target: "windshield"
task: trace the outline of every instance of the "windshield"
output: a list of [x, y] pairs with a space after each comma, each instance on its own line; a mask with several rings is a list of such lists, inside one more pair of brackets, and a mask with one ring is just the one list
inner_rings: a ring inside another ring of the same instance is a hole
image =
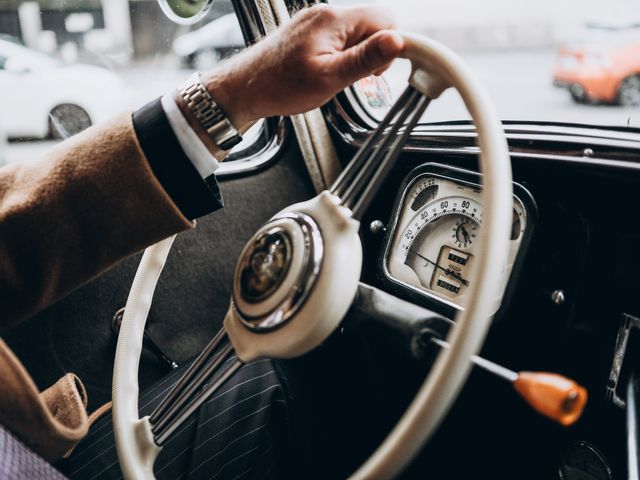
[[[62, 139], [122, 112], [129, 112], [163, 94], [171, 92], [196, 70], [205, 71], [244, 48], [243, 36], [230, 0], [215, 0], [210, 11], [194, 25], [180, 25], [169, 20], [155, 0], [0, 0], [0, 164], [36, 159]], [[459, 52], [486, 86], [504, 120], [543, 121], [622, 126], [640, 124], [640, 0], [539, 0], [531, 3], [518, 0], [369, 0], [390, 6], [401, 28], [431, 36]], [[383, 78], [369, 78], [359, 82], [358, 97], [370, 116], [378, 120], [405, 87], [410, 68], [406, 61], [397, 61]], [[455, 91], [449, 91], [427, 109], [423, 122], [462, 120], [470, 118]], [[258, 124], [235, 150], [255, 147], [256, 140], [267, 141]], [[367, 0], [333, 0], [339, 4], [363, 3]]]
[[[371, 3], [385, 4], [393, 10], [400, 28], [427, 35], [445, 44], [461, 55], [468, 63], [488, 90], [502, 118], [506, 120], [564, 122], [598, 125], [640, 125], [640, 2], [636, 0], [538, 0], [534, 2], [519, 0], [379, 0]], [[456, 91], [447, 91], [440, 100], [430, 105], [422, 120], [430, 122], [470, 119]], [[385, 85], [369, 80], [360, 90], [362, 103], [367, 106], [370, 114], [379, 119], [391, 101], [384, 99]], [[393, 100], [405, 87], [410, 68], [407, 61], [397, 61], [384, 76]], [[337, 4], [354, 4], [353, 0], [333, 0]]]
[[[0, 0], [0, 164], [36, 160], [63, 139], [123, 112], [130, 112], [164, 94], [171, 93], [196, 70], [205, 71], [244, 48], [244, 39], [230, 0], [216, 0], [208, 14], [194, 25], [178, 25], [167, 18], [156, 0]], [[261, 133], [262, 124], [258, 124], [243, 136], [245, 141], [236, 147], [235, 151], [255, 146], [256, 141], [267, 141]]]

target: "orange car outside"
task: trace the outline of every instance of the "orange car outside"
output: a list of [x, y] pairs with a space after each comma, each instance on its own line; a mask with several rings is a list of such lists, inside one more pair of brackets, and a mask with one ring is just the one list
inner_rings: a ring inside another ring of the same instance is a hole
[[611, 32], [606, 39], [601, 38], [598, 43], [586, 43], [573, 47], [562, 47], [558, 50], [554, 74], [554, 85], [568, 89], [573, 99], [579, 103], [602, 103], [617, 104], [627, 106], [640, 105], [640, 32], [633, 32], [615, 33]]

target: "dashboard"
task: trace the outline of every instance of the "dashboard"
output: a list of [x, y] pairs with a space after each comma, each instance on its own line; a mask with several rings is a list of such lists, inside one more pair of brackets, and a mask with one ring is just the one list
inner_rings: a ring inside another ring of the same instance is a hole
[[[592, 399], [581, 427], [563, 431], [532, 414], [500, 381], [476, 369], [457, 406], [411, 473], [441, 478], [468, 478], [484, 474], [496, 478], [552, 478], [547, 468], [556, 467], [570, 440], [586, 440], [602, 449], [623, 478], [626, 459], [623, 411], [606, 402], [604, 394], [622, 313], [640, 316], [640, 297], [633, 275], [640, 270], [640, 255], [635, 254], [640, 238], [640, 225], [631, 214], [637, 204], [640, 181], [637, 148], [622, 155], [591, 143], [567, 135], [551, 144], [547, 125], [544, 142], [520, 131], [523, 140], [510, 139], [514, 180], [514, 217], [506, 294], [482, 355], [510, 368], [559, 371], [574, 378], [589, 389]], [[467, 150], [468, 137], [456, 143], [453, 135], [440, 141], [415, 137], [362, 220], [363, 282], [452, 318], [464, 304], [465, 287], [456, 276], [468, 281], [483, 250], [476, 237], [482, 230], [480, 184], [475, 154]], [[199, 220], [197, 229], [178, 236], [173, 253], [168, 260], [149, 319], [150, 331], [155, 341], [178, 362], [187, 362], [217, 331], [228, 308], [230, 281], [241, 246], [269, 217], [291, 204], [307, 200], [315, 193], [296, 143], [290, 140], [257, 172], [222, 176], [220, 187], [228, 207]], [[86, 380], [91, 411], [109, 400], [114, 344], [108, 326], [112, 316], [125, 303], [140, 258], [136, 255], [4, 336], [40, 385], [48, 385], [70, 370]], [[406, 360], [390, 335], [361, 337], [344, 329], [311, 358], [300, 359], [291, 368], [298, 368], [320, 406], [313, 410], [321, 422], [345, 423], [355, 411], [365, 427], [409, 398], [424, 372], [414, 361]], [[141, 362], [142, 387], [148, 386], [166, 376], [166, 367], [148, 354]], [[437, 289], [440, 276], [406, 252], [417, 247], [420, 254], [450, 270], [442, 280], [460, 290]], [[359, 444], [348, 436], [328, 438], [317, 436], [318, 445], [335, 445], [351, 451]], [[352, 158], [355, 148], [336, 140], [339, 158]], [[465, 266], [448, 257], [457, 251], [467, 256]], [[594, 147], [594, 158], [581, 156], [585, 147]], [[563, 302], [553, 301], [553, 292], [563, 292]], [[376, 440], [366, 428], [352, 428]], [[351, 393], [356, 409], [345, 403]], [[466, 462], [459, 462], [459, 451], [465, 451]], [[365, 361], [375, 363], [366, 370], [360, 367]], [[432, 218], [433, 207], [442, 214]], [[522, 464], [534, 472], [527, 476]], [[373, 222], [384, 227], [373, 231]], [[577, 150], [579, 158], [568, 157]]]
[[[472, 172], [434, 164], [425, 164], [411, 171], [405, 178], [394, 205], [390, 230], [385, 242], [382, 272], [386, 280], [418, 295], [457, 309], [464, 309], [467, 299], [466, 294], [471, 281], [474, 265], [482, 251], [480, 235], [484, 214], [481, 191], [481, 176]], [[513, 212], [507, 264], [502, 268], [503, 276], [499, 281], [506, 287], [525, 239], [530, 235], [534, 222], [534, 205], [532, 197], [522, 186], [514, 184]], [[500, 307], [502, 300], [502, 296], [495, 299], [495, 312]]]

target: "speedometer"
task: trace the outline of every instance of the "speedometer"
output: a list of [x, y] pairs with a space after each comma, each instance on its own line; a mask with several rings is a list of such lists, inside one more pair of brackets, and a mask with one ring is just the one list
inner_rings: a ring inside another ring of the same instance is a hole
[[473, 250], [482, 221], [482, 207], [478, 202], [463, 196], [450, 196], [428, 203], [415, 214], [401, 235], [400, 252], [404, 259], [403, 264], [411, 269], [417, 277], [422, 287], [435, 291], [452, 298], [463, 293], [468, 283], [466, 277], [473, 262]]
[[[464, 308], [465, 294], [469, 286], [474, 264], [482, 251], [479, 245], [479, 237], [483, 221], [483, 210], [479, 185], [462, 179], [443, 176], [435, 173], [414, 173], [397, 202], [393, 229], [390, 234], [384, 261], [384, 271], [388, 278], [406, 287], [459, 308]], [[526, 210], [518, 198], [514, 197], [513, 218], [508, 265], [504, 268], [504, 278], [498, 280], [506, 283], [527, 226]], [[496, 299], [498, 309], [500, 299]]]

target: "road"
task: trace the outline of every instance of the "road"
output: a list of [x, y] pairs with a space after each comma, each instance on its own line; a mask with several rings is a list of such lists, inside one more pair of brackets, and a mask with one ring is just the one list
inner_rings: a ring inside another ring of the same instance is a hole
[[[552, 75], [554, 56], [553, 50], [531, 50], [515, 52], [471, 52], [461, 54], [487, 89], [503, 119], [516, 120], [538, 120], [607, 125], [625, 125], [631, 116], [633, 125], [640, 126], [640, 109], [600, 105], [577, 105], [570, 98], [567, 92], [552, 86]], [[149, 62], [125, 69], [119, 72], [133, 91], [130, 108], [135, 108], [146, 101], [172, 89], [189, 75], [189, 71], [176, 69], [172, 63], [161, 59], [155, 62]], [[424, 117], [425, 122], [465, 119], [469, 117], [457, 93], [448, 90], [441, 98], [431, 104]], [[37, 158], [53, 146], [55, 142], [45, 141], [30, 142], [11, 142], [7, 149], [7, 162], [25, 161]], [[388, 79], [396, 98], [406, 85], [409, 69], [408, 63], [397, 62], [388, 73]]]
[[[629, 117], [633, 116], [636, 126], [640, 121], [640, 108], [625, 108], [607, 105], [578, 105], [572, 101], [567, 91], [552, 86], [552, 74], [555, 57], [553, 50], [531, 50], [515, 52], [470, 52], [461, 54], [486, 88], [494, 102], [501, 118], [508, 120], [534, 120], [603, 125], [626, 125]], [[439, 99], [431, 103], [423, 118], [425, 122], [441, 121], [470, 118], [457, 92], [449, 90]], [[405, 86], [410, 68], [408, 62], [401, 65], [394, 65], [389, 73], [389, 82], [396, 97]]]

